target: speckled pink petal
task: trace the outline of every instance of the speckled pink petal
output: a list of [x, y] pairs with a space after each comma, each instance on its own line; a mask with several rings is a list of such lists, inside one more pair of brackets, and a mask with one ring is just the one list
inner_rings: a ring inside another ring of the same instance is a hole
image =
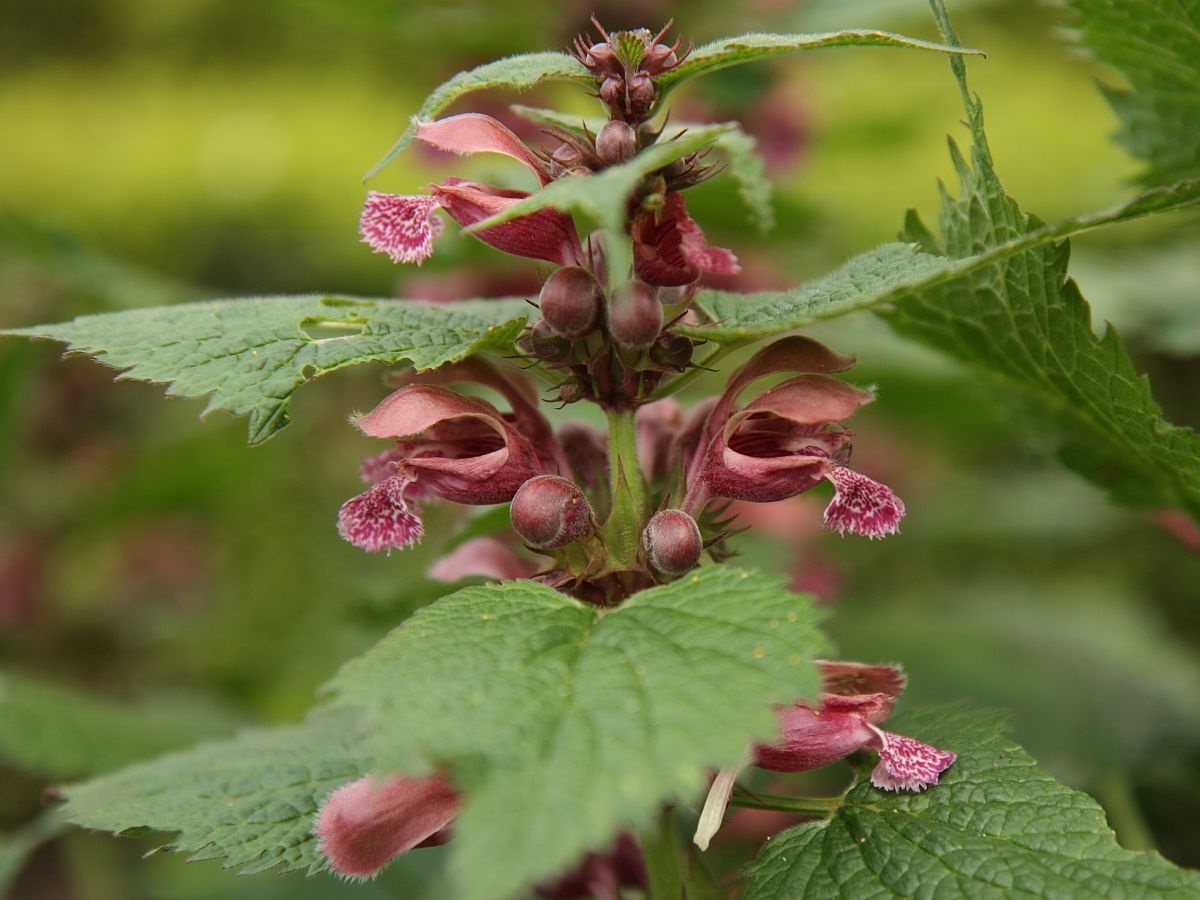
[[906, 511], [904, 503], [886, 486], [844, 466], [830, 466], [824, 476], [835, 486], [835, 496], [826, 509], [824, 516], [824, 527], [842, 534], [849, 532], [871, 538], [881, 538], [897, 532]]
[[395, 263], [415, 263], [419, 265], [433, 253], [433, 239], [441, 233], [444, 225], [435, 213], [441, 204], [437, 198], [429, 196], [403, 196], [370, 191], [361, 213], [359, 229], [363, 241], [378, 253], [387, 253]]
[[343, 504], [338, 513], [338, 531], [343, 538], [358, 547], [371, 553], [409, 547], [420, 541], [423, 536], [423, 522], [411, 509], [405, 496], [405, 491], [412, 482], [412, 476], [401, 472], [387, 478]]
[[460, 802], [458, 796], [440, 775], [426, 778], [391, 777], [381, 780], [367, 777], [342, 787], [329, 796], [319, 813], [314, 833], [320, 840], [320, 852], [327, 858], [330, 868], [345, 876], [360, 878], [372, 877], [395, 856], [428, 842], [446, 829], [457, 813]]
[[908, 737], [884, 731], [868, 724], [875, 737], [868, 745], [877, 750], [881, 759], [871, 775], [872, 784], [879, 789], [894, 791], [921, 791], [938, 782], [940, 774], [956, 761], [957, 754], [942, 750]]

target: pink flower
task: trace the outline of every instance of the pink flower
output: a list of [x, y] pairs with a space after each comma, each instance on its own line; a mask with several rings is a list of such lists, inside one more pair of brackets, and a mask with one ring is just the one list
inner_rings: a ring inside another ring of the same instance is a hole
[[684, 196], [676, 191], [667, 194], [662, 210], [641, 213], [634, 218], [631, 228], [636, 275], [647, 283], [662, 286], [686, 285], [696, 280], [702, 273], [735, 274], [741, 270], [732, 251], [707, 245], [704, 235], [697, 223], [688, 216]]
[[[690, 451], [685, 509], [696, 515], [710, 499], [718, 497], [762, 503], [778, 501], [802, 493], [824, 480], [832, 482], [836, 494], [824, 513], [824, 526], [840, 533], [850, 532], [878, 539], [896, 531], [906, 511], [903, 502], [887, 487], [847, 467], [853, 434], [837, 425], [874, 398], [872, 392], [860, 390], [823, 373], [844, 371], [854, 363], [851, 358], [837, 355], [812, 339], [791, 336], [766, 347], [736, 372], [700, 427], [693, 420], [686, 432], [684, 451]], [[778, 372], [804, 372], [760, 394], [740, 409], [733, 408], [738, 396], [753, 380]]]
[[424, 377], [434, 381], [476, 380], [497, 388], [509, 401], [514, 411], [504, 415], [486, 401], [465, 397], [432, 384], [408, 384], [388, 396], [370, 413], [355, 420], [355, 425], [367, 436], [396, 441], [390, 449], [365, 461], [359, 473], [371, 488], [343, 504], [337, 517], [341, 537], [369, 552], [398, 549], [417, 543], [423, 537], [423, 524], [413, 508], [413, 501], [431, 494], [458, 503], [482, 505], [508, 502], [524, 482], [537, 474], [555, 473], [565, 467], [549, 426], [522, 385], [484, 363], [474, 362], [441, 369]]
[[554, 881], [541, 884], [534, 889], [537, 896], [546, 900], [618, 900], [623, 896], [622, 889], [646, 889], [648, 881], [642, 850], [636, 838], [628, 832], [620, 834], [613, 846], [606, 851], [588, 854], [579, 865]]
[[[360, 221], [361, 238], [376, 252], [387, 253], [396, 263], [421, 263], [433, 253], [433, 240], [443, 229], [435, 211], [442, 208], [463, 227], [469, 227], [503, 211], [528, 196], [528, 192], [510, 190], [450, 177], [440, 184], [430, 186], [432, 195], [408, 196], [369, 192]], [[549, 208], [474, 233], [479, 239], [503, 252], [568, 265], [580, 261], [580, 242], [570, 216]], [[509, 156], [532, 170], [543, 186], [549, 180], [544, 164], [505, 125], [486, 115], [466, 114], [418, 124], [417, 137], [432, 146], [459, 154], [491, 152]]]
[[439, 774], [425, 778], [389, 777], [381, 780], [368, 776], [334, 791], [321, 807], [313, 833], [319, 838], [320, 852], [327, 858], [329, 867], [340, 874], [356, 878], [372, 877], [397, 855], [415, 848], [443, 843], [448, 837], [448, 827], [457, 813], [460, 803], [458, 795]]
[[434, 563], [426, 573], [430, 579], [446, 582], [455, 582], [470, 576], [482, 576], [504, 581], [528, 578], [536, 574], [539, 568], [534, 562], [519, 556], [509, 544], [495, 537], [481, 537], [466, 541]]
[[894, 791], [921, 791], [938, 782], [940, 776], [957, 758], [955, 753], [939, 749], [907, 737], [882, 730], [879, 726], [889, 715], [906, 682], [900, 668], [847, 662], [819, 661], [825, 687], [815, 707], [802, 701], [777, 710], [780, 732], [779, 742], [753, 747], [739, 767], [720, 771], [712, 784], [693, 840], [703, 851], [720, 826], [740, 770], [750, 763], [771, 771], [801, 772], [823, 767], [857, 750], [872, 749], [879, 753], [879, 761], [871, 775], [871, 783], [879, 789]]

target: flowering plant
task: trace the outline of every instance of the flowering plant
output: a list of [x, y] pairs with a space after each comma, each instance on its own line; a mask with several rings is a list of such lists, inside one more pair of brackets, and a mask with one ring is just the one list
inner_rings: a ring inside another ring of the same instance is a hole
[[[64, 788], [68, 820], [117, 833], [137, 826], [180, 833], [175, 845], [257, 871], [277, 865], [367, 879], [417, 848], [448, 844], [455, 896], [620, 896], [627, 889], [670, 898], [734, 891], [740, 859], [715, 879], [708, 859], [754, 823], [725, 821], [730, 809], [773, 810], [793, 817], [744, 873], [743, 897], [782, 897], [853, 893], [950, 894], [1196, 889], [1196, 878], [1153, 855], [1122, 851], [1097, 824], [1096, 804], [1043, 775], [990, 715], [955, 707], [890, 721], [907, 679], [894, 663], [833, 661], [814, 601], [775, 576], [729, 563], [755, 506], [825, 491], [824, 529], [877, 540], [898, 534], [908, 509], [875, 468], [883, 452], [852, 465], [854, 416], [877, 392], [851, 382], [854, 359], [795, 331], [820, 319], [874, 306], [902, 332], [1051, 393], [1051, 407], [1066, 397], [1094, 452], [1118, 469], [1080, 462], [1083, 472], [1120, 488], [1133, 472], [1161, 504], [1200, 511], [1200, 479], [1172, 461], [1197, 447], [1195, 435], [1167, 425], [1143, 389], [1116, 397], [1103, 384], [1137, 382], [1118, 342], [1092, 334], [1082, 299], [1062, 271], [1069, 232], [1200, 200], [1195, 180], [1149, 191], [1113, 211], [1049, 226], [1022, 213], [995, 178], [978, 101], [966, 89], [965, 56], [937, 2], [941, 44], [868, 30], [822, 35], [747, 35], [687, 49], [664, 28], [580, 36], [571, 52], [506, 59], [457, 76], [430, 97], [385, 163], [415, 142], [460, 156], [499, 154], [534, 177], [533, 192], [452, 176], [415, 195], [368, 192], [359, 225], [363, 242], [398, 265], [420, 265], [434, 254], [448, 218], [485, 245], [540, 267], [537, 297], [443, 305], [337, 298], [261, 299], [118, 314], [14, 332], [63, 340], [122, 368], [250, 418], [253, 444], [284, 427], [291, 393], [308, 379], [357, 362], [403, 366], [351, 426], [379, 443], [358, 469], [365, 487], [336, 510], [337, 533], [367, 554], [405, 552], [428, 539], [425, 513], [441, 504], [508, 507], [505, 522], [476, 516], [430, 570], [440, 580], [485, 577], [422, 608], [333, 678], [309, 719], [290, 729], [258, 732]], [[709, 278], [738, 276], [740, 247], [717, 247], [688, 209], [689, 191], [731, 168], [748, 180], [736, 124], [671, 124], [666, 98], [684, 80], [770, 55], [841, 44], [909, 47], [948, 55], [964, 99], [973, 146], [970, 165], [954, 150], [962, 193], [945, 199], [940, 240], [911, 216], [904, 240], [870, 251], [821, 281], [794, 291], [733, 294], [705, 287]], [[529, 142], [495, 117], [473, 112], [436, 118], [449, 103], [479, 87], [527, 87], [552, 79], [583, 85], [600, 100], [605, 117], [595, 121], [523, 108], [543, 129]], [[854, 771], [852, 783], [838, 794], [772, 775], [815, 772], [844, 759]], [[608, 428], [551, 415], [550, 406], [598, 409]], [[724, 381], [707, 399], [686, 396], [710, 371]], [[1143, 439], [1151, 453], [1123, 453]]]

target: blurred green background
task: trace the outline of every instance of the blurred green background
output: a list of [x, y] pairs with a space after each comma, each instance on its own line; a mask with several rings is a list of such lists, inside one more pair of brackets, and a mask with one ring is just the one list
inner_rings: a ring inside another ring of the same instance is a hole
[[[427, 92], [457, 71], [502, 55], [566, 46], [594, 11], [609, 28], [659, 25], [674, 14], [678, 33], [699, 43], [733, 32], [880, 27], [932, 39], [934, 26], [921, 0], [854, 2], [388, 2], [384, 0], [45, 0], [5, 4], [0, 48], [0, 326], [16, 326], [144, 305], [251, 294], [329, 292], [447, 298], [537, 291], [533, 268], [464, 238], [446, 237], [426, 267], [398, 269], [357, 242], [363, 173], [386, 151]], [[0, 342], [0, 666], [0, 880], [16, 874], [21, 849], [57, 827], [38, 815], [45, 787], [248, 723], [295, 721], [338, 665], [444, 589], [423, 575], [460, 522], [452, 511], [433, 516], [422, 548], [387, 558], [368, 557], [336, 537], [337, 505], [357, 490], [356, 463], [375, 448], [345, 425], [348, 412], [372, 406], [382, 394], [381, 371], [349, 371], [301, 391], [291, 427], [261, 449], [246, 449], [242, 421], [197, 418], [201, 403], [163, 400], [160, 387], [111, 383], [112, 372], [86, 360], [59, 361], [57, 345]], [[858, 465], [898, 490], [910, 508], [903, 535], [878, 544], [806, 530], [739, 541], [748, 561], [789, 571], [830, 605], [829, 628], [846, 658], [904, 663], [912, 678], [901, 708], [958, 698], [1013, 709], [1016, 736], [1058, 776], [1098, 796], [1127, 847], [1156, 847], [1177, 862], [1200, 865], [1200, 533], [1162, 515], [1121, 509], [1057, 464], [1047, 429], [988, 381], [898, 339], [867, 315], [821, 327], [817, 336], [861, 360], [854, 379], [879, 385], [880, 400], [856, 419]], [[751, 227], [730, 184], [702, 185], [688, 202], [712, 241], [740, 255], [745, 289], [792, 285], [896, 235], [907, 206], [936, 218], [936, 178], [950, 179], [946, 134], [964, 141], [959, 100], [944, 59], [931, 54], [868, 48], [828, 50], [722, 73], [682, 90], [673, 102], [676, 119], [739, 117], [759, 140], [776, 187], [777, 229], [764, 236]], [[1108, 139], [1117, 125], [1094, 82], [1116, 78], [1085, 59], [1063, 34], [1068, 15], [1030, 0], [950, 3], [961, 40], [989, 54], [969, 64], [973, 86], [983, 99], [997, 168], [1011, 194], [1043, 219], [1098, 209], [1132, 193], [1137, 165]], [[1119, 327], [1174, 422], [1200, 426], [1196, 221], [1166, 216], [1077, 240], [1072, 268], [1098, 315]], [[139, 859], [159, 842], [70, 833], [45, 844], [12, 881], [12, 897], [119, 898], [434, 896], [440, 850], [411, 855], [370, 886], [269, 875], [246, 879], [167, 854]], [[412, 150], [370, 186], [407, 193], [450, 172], [443, 160]], [[582, 93], [558, 88], [519, 99], [592, 113]], [[482, 94], [466, 106], [501, 114], [512, 95]], [[468, 166], [511, 178], [510, 168], [482, 159]], [[46, 730], [45, 710], [61, 710], [64, 727]], [[815, 523], [820, 506], [803, 497], [795, 504]]]

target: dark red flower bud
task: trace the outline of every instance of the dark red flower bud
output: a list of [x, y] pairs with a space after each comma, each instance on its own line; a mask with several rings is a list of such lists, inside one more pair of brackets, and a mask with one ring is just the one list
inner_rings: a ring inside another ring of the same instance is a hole
[[514, 529], [531, 547], [548, 550], [560, 548], [590, 533], [595, 527], [593, 511], [586, 497], [574, 483], [562, 477], [551, 475], [542, 475], [530, 479], [524, 483], [513, 498], [510, 513]]
[[645, 74], [638, 74], [629, 80], [627, 89], [631, 107], [636, 115], [640, 116], [645, 114], [657, 99], [658, 89], [649, 75]]
[[680, 335], [669, 333], [661, 334], [649, 351], [650, 360], [660, 366], [682, 372], [691, 361], [694, 347], [692, 341]]
[[691, 516], [679, 509], [665, 509], [655, 514], [642, 532], [642, 546], [652, 567], [658, 572], [673, 576], [681, 575], [696, 566], [703, 549], [703, 541], [697, 524]]
[[600, 98], [611, 107], [616, 106], [623, 97], [625, 84], [622, 76], [610, 75], [603, 80], [599, 92]]
[[660, 334], [663, 323], [662, 307], [651, 289], [641, 282], [633, 281], [619, 287], [610, 299], [608, 310], [608, 328], [614, 340], [621, 346], [628, 349], [645, 349], [650, 347]]
[[559, 385], [558, 400], [565, 404], [574, 403], [590, 396], [590, 390], [586, 382], [581, 378], [576, 376], [568, 379]]
[[564, 363], [572, 358], [571, 341], [554, 333], [549, 324], [543, 320], [534, 324], [530, 331], [517, 340], [516, 347], [522, 353], [548, 363]]
[[607, 123], [601, 130], [595, 142], [598, 155], [605, 164], [612, 165], [627, 161], [635, 155], [637, 150], [637, 137], [633, 128], [625, 122], [618, 120], [614, 120]]
[[581, 338], [592, 331], [598, 320], [603, 301], [603, 292], [595, 277], [588, 271], [580, 267], [568, 266], [556, 270], [547, 280], [541, 292], [539, 302], [544, 321], [552, 332], [563, 337], [573, 339]]

